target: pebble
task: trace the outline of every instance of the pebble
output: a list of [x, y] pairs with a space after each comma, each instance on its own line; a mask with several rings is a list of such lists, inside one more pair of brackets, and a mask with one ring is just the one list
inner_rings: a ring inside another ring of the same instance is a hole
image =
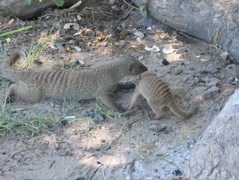
[[182, 173], [178, 168], [177, 170], [175, 170], [171, 173], [175, 176], [181, 176], [182, 174]]
[[180, 62], [181, 67], [182, 66], [183, 66], [187, 65], [183, 62]]
[[82, 176], [75, 179], [76, 180], [84, 180], [86, 179]]
[[104, 122], [105, 120], [105, 115], [101, 114], [97, 115], [97, 119], [101, 122]]
[[126, 45], [126, 41], [125, 40], [121, 40], [118, 42], [116, 42], [116, 46], [120, 48], [124, 48]]
[[226, 60], [229, 54], [228, 52], [223, 52], [220, 54], [223, 60]]
[[79, 24], [75, 23], [66, 23], [63, 28], [65, 30], [71, 29], [78, 30], [79, 30], [80, 26], [79, 28]]
[[219, 79], [215, 78], [209, 78], [211, 79], [207, 79], [209, 80], [205, 82], [207, 82], [206, 85], [206, 86], [210, 87], [214, 86], [218, 86], [218, 85], [220, 81]]
[[143, 39], [144, 37], [144, 33], [143, 33], [140, 31], [137, 30], [133, 33], [136, 38], [138, 38]]
[[182, 73], [182, 68], [178, 67], [174, 68], [173, 68], [171, 72], [172, 73], [175, 75], [180, 75], [178, 74]]
[[84, 66], [86, 64], [82, 61], [77, 59], [75, 62], [76, 65]]
[[81, 48], [77, 46], [73, 46], [73, 47], [76, 51], [81, 52], [82, 49]]
[[234, 77], [230, 79], [229, 83], [233, 85], [236, 85], [238, 82], [238, 78], [234, 78]]
[[163, 59], [162, 64], [165, 65], [169, 65], [169, 62], [165, 59]]
[[215, 94], [219, 92], [219, 88], [215, 86], [213, 86], [207, 90], [203, 93], [203, 98], [206, 99], [213, 97]]

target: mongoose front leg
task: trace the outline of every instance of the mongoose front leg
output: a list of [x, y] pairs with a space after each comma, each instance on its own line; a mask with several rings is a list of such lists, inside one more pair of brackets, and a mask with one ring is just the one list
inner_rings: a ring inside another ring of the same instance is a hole
[[138, 88], [136, 88], [131, 101], [129, 109], [130, 110], [135, 106], [138, 100], [141, 95], [141, 93], [140, 93]]
[[16, 92], [15, 94], [16, 89], [16, 85], [14, 84], [12, 84], [9, 88], [6, 95], [5, 102], [7, 103], [11, 103], [15, 101], [16, 99]]
[[107, 94], [103, 94], [105, 95], [101, 95], [98, 97], [101, 102], [109, 109], [113, 110], [115, 112], [122, 112], [124, 111], [123, 108], [120, 107], [114, 103], [112, 98]]
[[164, 114], [164, 109], [163, 111], [164, 107], [165, 106], [160, 106], [158, 102], [148, 102], [151, 108], [155, 114], [155, 119], [160, 119]]

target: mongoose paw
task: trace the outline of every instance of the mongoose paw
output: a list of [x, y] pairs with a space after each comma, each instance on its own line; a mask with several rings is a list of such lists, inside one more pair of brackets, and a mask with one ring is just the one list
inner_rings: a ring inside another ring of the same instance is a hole
[[15, 100], [14, 96], [10, 96], [6, 97], [6, 103], [13, 103]]

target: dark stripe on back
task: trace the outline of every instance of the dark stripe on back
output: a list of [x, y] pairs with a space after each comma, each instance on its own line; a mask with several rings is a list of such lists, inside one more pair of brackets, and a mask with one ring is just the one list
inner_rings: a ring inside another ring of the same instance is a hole
[[50, 79], [52, 72], [53, 74], [53, 71], [50, 71], [46, 72], [46, 74], [44, 78], [44, 83], [47, 84], [49, 83], [49, 77]]
[[49, 81], [50, 84], [52, 84], [55, 76], [58, 71], [53, 71], [50, 76]]

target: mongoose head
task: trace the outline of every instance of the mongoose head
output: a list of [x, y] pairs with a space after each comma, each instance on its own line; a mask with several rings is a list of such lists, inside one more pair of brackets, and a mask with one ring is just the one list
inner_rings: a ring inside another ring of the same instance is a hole
[[142, 63], [137, 60], [130, 60], [131, 62], [129, 66], [129, 75], [138, 75], [148, 70], [148, 68], [142, 64]]

